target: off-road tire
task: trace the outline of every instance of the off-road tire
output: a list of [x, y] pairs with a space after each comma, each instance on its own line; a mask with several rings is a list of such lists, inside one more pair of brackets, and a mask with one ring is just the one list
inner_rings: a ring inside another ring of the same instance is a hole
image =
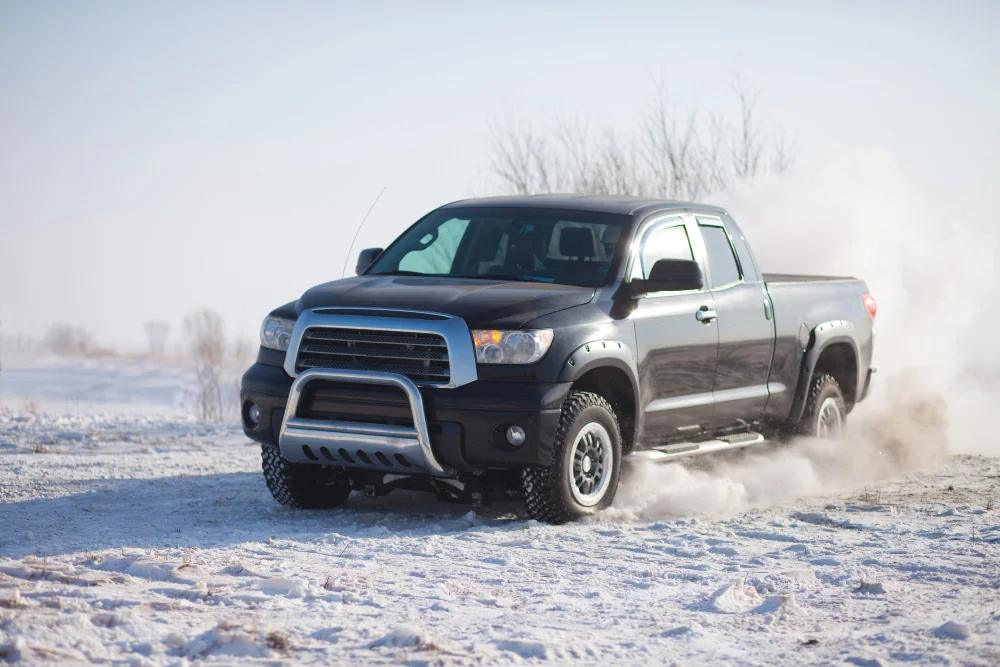
[[[526, 468], [523, 473], [523, 482], [525, 505], [528, 515], [536, 520], [554, 524], [559, 524], [593, 514], [609, 506], [613, 499], [618, 485], [621, 467], [622, 453], [620, 430], [617, 417], [608, 401], [601, 396], [592, 392], [571, 391], [564, 402], [553, 446], [552, 462], [549, 466]], [[583, 506], [575, 499], [570, 487], [570, 472], [572, 464], [572, 449], [577, 436], [583, 427], [592, 422], [596, 422], [602, 425], [609, 434], [611, 441], [612, 465], [610, 485], [601, 500], [594, 506]]]
[[300, 509], [327, 509], [340, 505], [345, 502], [351, 491], [350, 483], [341, 471], [327, 466], [292, 463], [283, 458], [276, 447], [261, 446], [262, 468], [267, 486], [274, 498], [285, 507]]
[[812, 381], [803, 414], [796, 429], [798, 434], [813, 437], [823, 437], [820, 432], [820, 411], [823, 405], [829, 400], [833, 401], [839, 411], [841, 419], [841, 431], [846, 420], [847, 411], [842, 391], [839, 384], [833, 376], [826, 374], [822, 374], [814, 377]]

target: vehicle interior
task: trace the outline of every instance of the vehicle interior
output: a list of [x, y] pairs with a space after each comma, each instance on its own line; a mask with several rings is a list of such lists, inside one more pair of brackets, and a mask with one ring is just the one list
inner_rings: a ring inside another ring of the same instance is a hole
[[368, 274], [399, 273], [453, 277], [515, 280], [596, 287], [605, 283], [623, 230], [624, 223], [615, 219], [598, 222], [560, 219], [507, 219], [496, 217], [467, 219], [449, 217], [436, 220], [426, 220], [409, 230], [372, 265]]

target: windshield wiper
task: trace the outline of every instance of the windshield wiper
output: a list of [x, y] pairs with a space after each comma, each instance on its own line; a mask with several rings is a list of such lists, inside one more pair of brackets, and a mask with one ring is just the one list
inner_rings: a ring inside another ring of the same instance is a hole
[[396, 269], [391, 271], [385, 272], [378, 272], [365, 275], [383, 275], [406, 276], [425, 276], [430, 275], [424, 273], [412, 271]]
[[473, 275], [453, 276], [457, 278], [471, 279], [495, 280], [521, 282], [546, 282], [544, 281], [533, 277], [499, 273], [487, 273], [485, 274]]

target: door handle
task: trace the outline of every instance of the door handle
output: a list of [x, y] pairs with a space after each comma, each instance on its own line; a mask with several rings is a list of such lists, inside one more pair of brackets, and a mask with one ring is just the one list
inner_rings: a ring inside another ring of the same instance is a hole
[[706, 305], [696, 312], [696, 319], [701, 322], [706, 323], [710, 323], [714, 319], [718, 317], [717, 311], [713, 309], [709, 309]]

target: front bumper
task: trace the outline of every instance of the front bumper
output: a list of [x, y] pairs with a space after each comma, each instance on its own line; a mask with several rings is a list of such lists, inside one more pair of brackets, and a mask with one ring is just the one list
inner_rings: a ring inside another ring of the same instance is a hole
[[[476, 381], [454, 388], [421, 387], [418, 391], [426, 424], [430, 458], [444, 470], [438, 473], [433, 464], [416, 466], [429, 474], [450, 474], [495, 468], [513, 468], [549, 464], [561, 409], [571, 383], [539, 383]], [[337, 461], [327, 460], [324, 452], [314, 460], [300, 448], [306, 444], [314, 455], [321, 454], [307, 441], [321, 431], [343, 433], [345, 428], [321, 424], [345, 424], [352, 437], [367, 437], [373, 430], [375, 438], [403, 438], [397, 444], [408, 447], [414, 457], [404, 456], [411, 464], [420, 450], [419, 419], [414, 419], [413, 404], [404, 391], [381, 391], [366, 382], [354, 382], [349, 379], [332, 381], [319, 375], [300, 385], [301, 398], [289, 420], [284, 419], [293, 381], [281, 367], [256, 363], [243, 376], [241, 395], [244, 430], [247, 436], [267, 446], [281, 446], [283, 454], [295, 446], [298, 461], [401, 473], [414, 471], [392, 465], [387, 466], [362, 448], [365, 457], [351, 456], [353, 463], [335, 454], [341, 448], [327, 449]], [[508, 444], [504, 436], [507, 426], [517, 424], [526, 430], [526, 443], [516, 448]], [[260, 408], [259, 422], [254, 426], [247, 416], [252, 402]], [[286, 427], [285, 441], [281, 439], [283, 422]], [[289, 423], [296, 429], [289, 440]], [[299, 432], [305, 421], [308, 433]], [[320, 439], [332, 437], [325, 434], [315, 441], [318, 447]], [[307, 440], [293, 440], [304, 435]]]

